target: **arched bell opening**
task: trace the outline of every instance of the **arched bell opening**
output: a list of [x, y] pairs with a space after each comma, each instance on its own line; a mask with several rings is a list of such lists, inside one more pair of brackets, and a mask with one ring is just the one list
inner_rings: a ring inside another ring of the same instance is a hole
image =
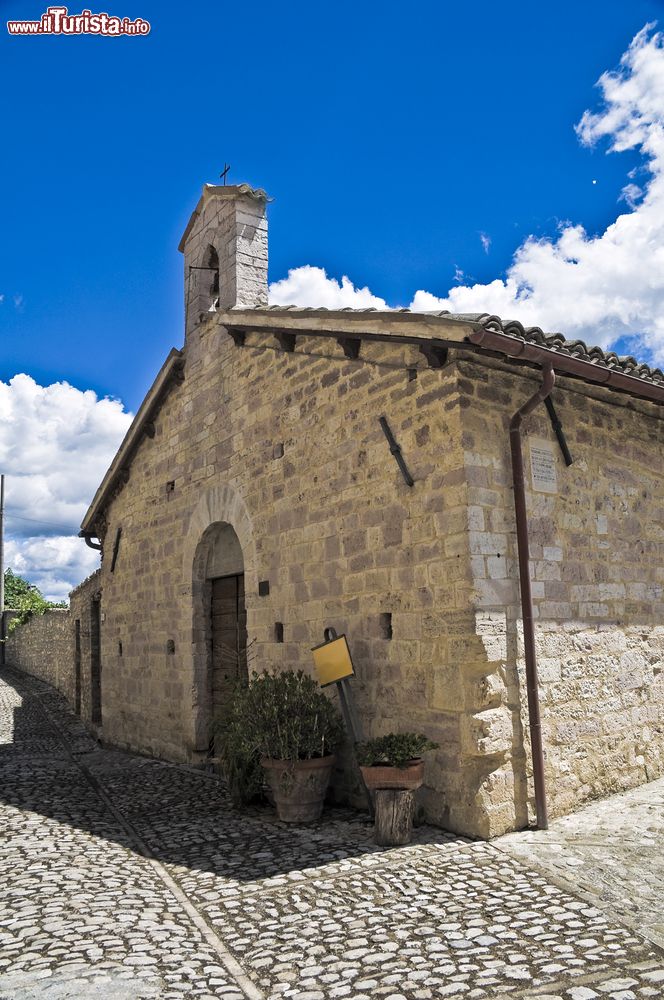
[[207, 289], [207, 293], [206, 297], [208, 301], [207, 311], [213, 312], [217, 310], [219, 303], [219, 260], [217, 251], [211, 244], [206, 251], [204, 267], [207, 269], [207, 274], [204, 279], [204, 285]]

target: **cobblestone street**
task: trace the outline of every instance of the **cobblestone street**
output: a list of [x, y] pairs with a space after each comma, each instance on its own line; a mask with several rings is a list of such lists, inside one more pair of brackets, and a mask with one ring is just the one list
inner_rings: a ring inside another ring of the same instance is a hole
[[240, 815], [231, 808], [217, 779], [194, 770], [100, 748], [53, 690], [42, 683], [6, 672], [0, 683], [0, 1000], [91, 998], [98, 1000], [293, 998], [300, 1000], [434, 1000], [439, 997], [589, 1000], [664, 997], [664, 955], [654, 942], [662, 942], [662, 782], [557, 822], [547, 834], [515, 834], [492, 845], [473, 843], [430, 828], [419, 828], [413, 846], [391, 850], [377, 849], [365, 819], [340, 810], [328, 812], [324, 823], [314, 828], [284, 826], [266, 809]]

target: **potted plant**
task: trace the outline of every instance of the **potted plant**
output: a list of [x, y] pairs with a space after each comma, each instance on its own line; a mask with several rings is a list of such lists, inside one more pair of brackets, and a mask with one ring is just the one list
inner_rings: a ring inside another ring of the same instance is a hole
[[398, 846], [408, 844], [411, 840], [414, 811], [414, 792], [423, 782], [423, 754], [439, 746], [423, 734], [408, 733], [391, 733], [356, 745], [357, 760], [367, 789], [374, 793], [375, 811], [375, 842], [382, 846]]
[[234, 687], [223, 715], [214, 720], [212, 730], [215, 757], [211, 759], [216, 764], [226, 781], [229, 794], [234, 806], [241, 808], [262, 797], [264, 786], [264, 773], [260, 763], [260, 756], [253, 745], [247, 741], [247, 721], [250, 716], [249, 699], [246, 681], [238, 681]]
[[275, 673], [253, 674], [245, 688], [236, 692], [233, 707], [232, 751], [235, 761], [241, 758], [244, 766], [251, 761], [260, 762], [272, 791], [279, 819], [286, 822], [310, 822], [319, 819], [335, 760], [334, 751], [344, 738], [342, 719], [335, 707], [313, 679], [300, 670]]
[[384, 789], [405, 790], [414, 790], [423, 784], [423, 763], [422, 754], [438, 748], [438, 744], [432, 741], [425, 734], [408, 733], [392, 733], [358, 744], [356, 748], [357, 758], [366, 787], [371, 791]]

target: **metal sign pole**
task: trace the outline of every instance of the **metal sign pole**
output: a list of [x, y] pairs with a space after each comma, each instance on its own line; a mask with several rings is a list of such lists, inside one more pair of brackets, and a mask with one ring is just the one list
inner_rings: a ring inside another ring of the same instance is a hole
[[336, 682], [340, 700], [349, 731], [353, 737], [354, 743], [362, 742], [364, 738], [363, 735], [352, 692], [347, 677]]
[[[355, 748], [356, 744], [363, 741], [363, 733], [352, 690], [347, 676], [335, 681], [342, 713], [347, 730], [353, 741], [353, 757], [365, 794], [370, 815], [373, 821], [375, 813], [372, 796], [364, 781], [357, 759]], [[336, 630], [330, 626], [324, 629], [324, 642], [330, 642], [338, 638]]]

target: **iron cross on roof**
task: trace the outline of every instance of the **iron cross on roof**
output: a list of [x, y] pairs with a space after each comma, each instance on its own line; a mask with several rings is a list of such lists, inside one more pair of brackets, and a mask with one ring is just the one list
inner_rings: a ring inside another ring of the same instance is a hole
[[227, 182], [226, 178], [228, 173], [230, 169], [230, 165], [229, 165], [225, 163], [224, 168], [222, 172], [219, 176], [223, 181], [224, 186], [225, 186]]

